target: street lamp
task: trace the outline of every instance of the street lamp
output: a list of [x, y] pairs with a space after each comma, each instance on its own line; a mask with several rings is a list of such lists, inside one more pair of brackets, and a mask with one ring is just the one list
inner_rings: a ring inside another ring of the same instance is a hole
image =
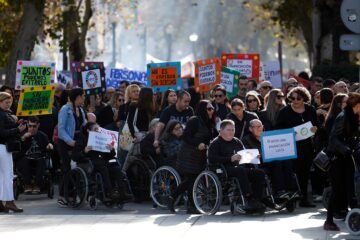
[[197, 59], [196, 51], [195, 47], [195, 43], [196, 43], [198, 39], [198, 35], [196, 33], [192, 33], [189, 37], [190, 42], [191, 40], [192, 46], [192, 50], [195, 60]]

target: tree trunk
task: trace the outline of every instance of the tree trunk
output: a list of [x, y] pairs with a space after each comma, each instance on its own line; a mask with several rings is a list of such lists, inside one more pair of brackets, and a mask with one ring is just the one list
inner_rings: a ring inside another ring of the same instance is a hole
[[12, 87], [15, 86], [16, 70], [17, 60], [30, 60], [33, 49], [36, 42], [36, 38], [41, 24], [45, 2], [45, 0], [39, 1], [25, 1], [23, 8], [24, 9], [20, 24], [13, 49], [11, 52], [9, 63], [6, 70], [6, 79], [5, 84]]

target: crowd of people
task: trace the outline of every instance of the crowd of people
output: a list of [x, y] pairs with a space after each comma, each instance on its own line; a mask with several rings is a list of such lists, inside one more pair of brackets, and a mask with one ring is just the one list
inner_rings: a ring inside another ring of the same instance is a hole
[[[109, 153], [104, 154], [94, 150], [87, 143], [89, 132], [96, 131], [99, 127], [120, 132], [126, 123], [135, 142], [140, 144], [141, 153], [150, 155], [158, 166], [167, 165], [174, 167], [182, 177], [182, 182], [170, 195], [168, 205], [170, 211], [175, 213], [175, 199], [186, 191], [191, 192], [197, 175], [206, 168], [207, 164], [215, 166], [222, 164], [229, 175], [238, 178], [249, 209], [264, 208], [261, 202], [265, 179], [265, 171], [269, 175], [275, 197], [295, 192], [297, 187], [293, 174], [297, 176], [301, 194], [300, 207], [315, 207], [313, 202], [321, 199], [323, 189], [330, 184], [333, 190], [330, 198], [326, 221], [324, 225], [324, 230], [339, 230], [333, 220], [334, 216], [344, 218], [348, 210], [357, 206], [354, 190], [354, 166], [350, 156], [359, 143], [360, 129], [360, 83], [351, 83], [345, 79], [336, 80], [317, 77], [310, 78], [310, 87], [306, 88], [294, 78], [289, 78], [281, 89], [273, 88], [272, 83], [268, 81], [257, 82], [242, 76], [239, 80], [238, 94], [229, 100], [224, 86], [216, 85], [211, 92], [205, 94], [196, 92], [194, 86], [186, 90], [177, 91], [170, 89], [162, 93], [154, 93], [153, 89], [134, 82], [121, 82], [119, 89], [107, 88], [106, 93], [95, 95], [94, 102], [79, 88], [67, 89], [63, 84], [57, 83], [52, 114], [18, 119], [13, 113], [17, 106], [17, 94], [12, 88], [4, 86], [0, 88], [0, 212], [22, 212], [23, 210], [15, 205], [13, 189], [13, 163], [24, 174], [25, 193], [38, 193], [41, 185], [40, 177], [44, 169], [44, 164], [38, 164], [35, 181], [32, 182], [27, 159], [52, 151], [53, 167], [61, 170], [62, 178], [59, 184], [59, 205], [66, 206], [63, 183], [71, 167], [71, 160], [78, 162], [88, 159], [93, 162], [95, 171], [100, 172], [103, 178], [107, 197], [128, 200], [133, 198], [131, 191], [127, 186], [125, 171], [128, 165], [128, 150], [118, 149], [117, 159], [122, 169], [109, 169], [104, 161], [115, 157], [114, 144], [108, 143]], [[311, 121], [314, 137], [296, 142], [297, 152], [297, 159], [283, 161], [263, 162], [260, 155], [261, 167], [253, 167], [239, 164], [241, 157], [237, 152], [243, 149], [261, 149], [260, 135], [264, 131], [292, 128]], [[331, 169], [325, 173], [312, 163], [314, 158], [319, 151], [323, 151], [332, 158]], [[191, 194], [188, 194], [188, 213], [197, 213]], [[308, 183], [312, 185], [312, 192], [308, 192]], [[113, 178], [118, 183], [113, 185]]]

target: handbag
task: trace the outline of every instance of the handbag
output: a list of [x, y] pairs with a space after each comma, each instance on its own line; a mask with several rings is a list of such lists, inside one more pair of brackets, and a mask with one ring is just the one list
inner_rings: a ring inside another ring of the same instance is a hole
[[[119, 144], [121, 149], [127, 151], [129, 151], [132, 147], [134, 143], [135, 139], [131, 134], [128, 123], [128, 115], [127, 118], [123, 128], [121, 131], [121, 133], [119, 139]], [[138, 128], [136, 126], [138, 111], [138, 107], [135, 112], [133, 123], [135, 134], [139, 132]]]
[[326, 172], [330, 169], [331, 163], [331, 159], [323, 150], [319, 152], [314, 159], [313, 162], [318, 168], [325, 172]]

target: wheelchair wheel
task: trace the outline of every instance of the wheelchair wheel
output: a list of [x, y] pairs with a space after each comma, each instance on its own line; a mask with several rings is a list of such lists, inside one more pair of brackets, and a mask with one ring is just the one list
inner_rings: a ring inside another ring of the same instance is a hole
[[347, 228], [351, 235], [360, 236], [360, 209], [358, 208], [354, 208], [347, 214], [345, 222]]
[[331, 187], [327, 187], [325, 188], [324, 188], [322, 196], [323, 197], [322, 202], [323, 205], [325, 209], [329, 209], [328, 208], [329, 203], [332, 190], [332, 188]]
[[90, 196], [88, 201], [89, 207], [89, 209], [94, 211], [95, 210], [97, 209], [98, 205], [98, 200], [94, 197], [96, 196]]
[[148, 200], [150, 196], [150, 184], [152, 173], [151, 171], [144, 161], [140, 160], [134, 160], [129, 167], [126, 172], [128, 177], [133, 194], [136, 202], [142, 202]]
[[65, 198], [69, 206], [73, 207], [74, 208], [79, 208], [84, 202], [87, 198], [88, 192], [88, 183], [87, 176], [83, 169], [79, 168], [80, 167], [76, 167], [69, 171], [69, 172], [65, 178], [64, 188], [64, 192]]
[[216, 213], [219, 209], [221, 205], [222, 199], [222, 190], [220, 181], [216, 174], [210, 171], [202, 171], [198, 176], [195, 181], [193, 189], [193, 197], [195, 206], [199, 212], [203, 214], [212, 215]]
[[[174, 168], [173, 168], [169, 166], [163, 166], [156, 170], [153, 175], [151, 179], [150, 190], [151, 197], [154, 203], [155, 204], [161, 208], [166, 209], [168, 206], [168, 199], [171, 193], [181, 182], [180, 176], [179, 175]], [[181, 198], [178, 198], [175, 204], [176, 206], [180, 199]]]

